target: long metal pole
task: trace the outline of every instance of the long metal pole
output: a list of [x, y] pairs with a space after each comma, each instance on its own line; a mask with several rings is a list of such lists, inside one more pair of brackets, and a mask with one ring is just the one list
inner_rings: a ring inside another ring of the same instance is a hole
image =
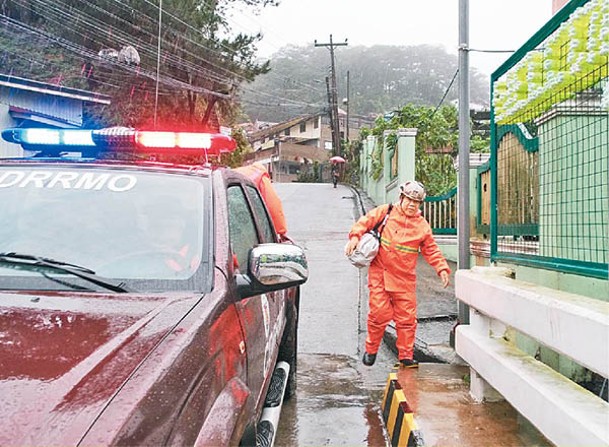
[[346, 111], [346, 132], [345, 139], [347, 143], [347, 146], [349, 146], [350, 139], [349, 136], [349, 132], [350, 130], [349, 125], [350, 115], [349, 117], [350, 99], [350, 77], [349, 70], [347, 71], [346, 80], [346, 90], [347, 94]]
[[159, 74], [160, 70], [161, 50], [161, 41], [162, 17], [162, 0], [159, 0], [159, 6], [158, 29], [158, 35], [157, 56], [156, 79], [155, 96], [154, 119], [154, 126], [156, 129], [157, 123], [158, 96], [159, 92]]
[[[459, 146], [458, 161], [459, 170], [458, 175], [458, 269], [470, 269], [470, 211], [469, 196], [470, 192], [469, 183], [470, 130], [469, 105], [470, 101], [469, 66], [469, 0], [459, 0], [459, 50], [458, 54], [459, 68], [459, 137], [458, 142]], [[469, 324], [469, 308], [459, 300], [459, 322]]]

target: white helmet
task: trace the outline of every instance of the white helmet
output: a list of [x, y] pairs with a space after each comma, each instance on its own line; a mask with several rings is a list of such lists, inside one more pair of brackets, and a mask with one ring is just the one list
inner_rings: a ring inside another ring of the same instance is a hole
[[400, 192], [400, 197], [407, 197], [413, 200], [421, 202], [426, 198], [426, 192], [424, 186], [420, 182], [414, 181], [407, 181], [399, 186]]

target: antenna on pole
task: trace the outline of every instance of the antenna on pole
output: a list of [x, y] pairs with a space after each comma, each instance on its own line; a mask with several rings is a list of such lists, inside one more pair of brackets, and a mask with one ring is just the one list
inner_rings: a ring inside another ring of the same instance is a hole
[[335, 64], [334, 47], [339, 46], [347, 46], [347, 39], [342, 43], [333, 43], [332, 36], [330, 35], [330, 43], [317, 43], [317, 39], [313, 42], [315, 47], [324, 46], [330, 49], [331, 63], [331, 88], [330, 97], [331, 101], [330, 106], [330, 116], [333, 140], [333, 144], [335, 155], [341, 155], [341, 150], [340, 127], [338, 116], [338, 103], [337, 92], [336, 77]]

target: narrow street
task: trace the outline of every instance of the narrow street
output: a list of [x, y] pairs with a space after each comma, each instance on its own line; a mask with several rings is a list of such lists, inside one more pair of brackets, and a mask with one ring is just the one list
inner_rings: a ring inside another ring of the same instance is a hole
[[285, 403], [276, 440], [276, 446], [347, 445], [380, 446], [387, 444], [380, 408], [382, 396], [388, 373], [396, 361], [392, 352], [384, 345], [373, 368], [363, 366], [360, 360], [363, 350], [366, 311], [359, 279], [360, 271], [352, 266], [343, 254], [348, 232], [359, 212], [352, 189], [339, 185], [335, 190], [331, 184], [280, 183], [275, 186], [283, 201], [288, 225], [288, 234], [306, 250], [310, 271], [309, 281], [302, 287], [299, 336], [298, 373], [298, 391], [294, 398]]
[[397, 359], [391, 348], [393, 341], [389, 329], [374, 366], [366, 367], [361, 362], [366, 331], [367, 295], [365, 272], [354, 268], [343, 255], [349, 229], [362, 212], [356, 191], [340, 184], [335, 190], [331, 184], [279, 183], [275, 186], [282, 199], [288, 224], [288, 234], [306, 250], [311, 275], [301, 290], [298, 365], [298, 388], [295, 397], [284, 403], [276, 440], [276, 447], [339, 445], [378, 447], [392, 445], [383, 421], [381, 408], [384, 390], [390, 373], [397, 373], [426, 445], [509, 446], [548, 446], [547, 442], [520, 420], [514, 409], [506, 402], [475, 403], [469, 394], [469, 367], [463, 363], [452, 364], [434, 363], [446, 355], [434, 356], [438, 349], [454, 352], [447, 344], [452, 322], [434, 321], [435, 316], [455, 313], [454, 285], [442, 290], [434, 272], [421, 258], [418, 265], [418, 314], [422, 322], [417, 332], [418, 354], [423, 362], [418, 370], [398, 370], [395, 366]]

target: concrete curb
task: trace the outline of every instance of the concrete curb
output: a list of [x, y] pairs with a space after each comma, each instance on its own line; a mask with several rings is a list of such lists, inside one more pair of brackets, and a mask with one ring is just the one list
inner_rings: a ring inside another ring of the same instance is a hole
[[421, 433], [414, 418], [414, 413], [408, 403], [397, 377], [397, 373], [390, 373], [387, 382], [381, 407], [384, 422], [391, 441], [391, 446], [417, 447], [424, 446], [423, 438]]

